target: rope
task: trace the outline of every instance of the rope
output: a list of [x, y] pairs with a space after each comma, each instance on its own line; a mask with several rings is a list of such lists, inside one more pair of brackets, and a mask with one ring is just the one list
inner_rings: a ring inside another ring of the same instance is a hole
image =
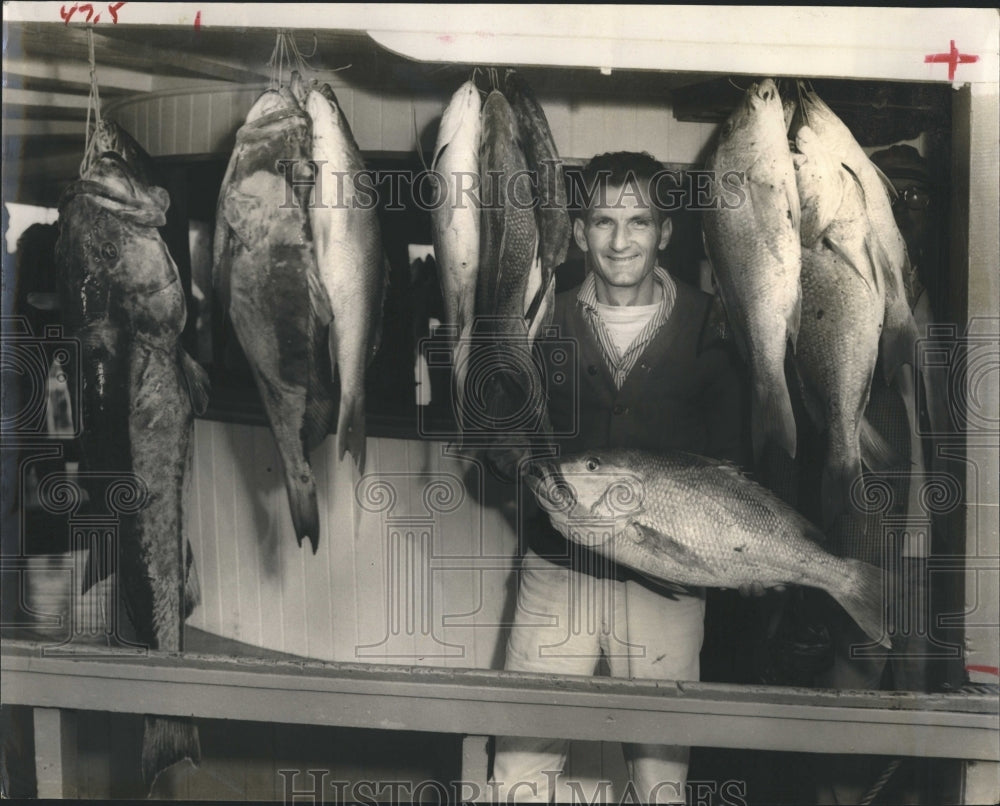
[[304, 81], [308, 75], [314, 78], [320, 75], [330, 74], [351, 68], [352, 64], [321, 71], [315, 69], [309, 64], [308, 59], [314, 57], [318, 50], [318, 38], [313, 33], [313, 49], [308, 55], [304, 55], [299, 48], [292, 32], [286, 29], [278, 29], [275, 46], [268, 63], [271, 69], [269, 89], [277, 90], [284, 86], [286, 70], [290, 79], [292, 71], [297, 71]]
[[891, 761], [877, 780], [859, 802], [859, 806], [870, 806], [875, 799], [885, 786], [896, 771], [902, 762], [902, 758], [896, 758]]
[[[85, 146], [83, 159], [79, 171], [81, 178], [91, 166], [96, 156], [97, 139], [96, 134], [101, 122], [101, 106], [99, 92], [99, 87], [96, 74], [96, 62], [94, 46], [93, 27], [88, 25], [88, 51], [90, 82], [85, 133]], [[94, 123], [91, 127], [91, 115], [92, 111], [94, 115]]]

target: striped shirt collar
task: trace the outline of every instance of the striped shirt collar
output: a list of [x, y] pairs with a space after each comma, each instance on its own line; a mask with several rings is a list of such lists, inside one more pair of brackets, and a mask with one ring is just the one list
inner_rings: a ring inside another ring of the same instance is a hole
[[667, 272], [657, 265], [654, 269], [653, 275], [662, 290], [659, 306], [647, 325], [622, 356], [618, 356], [610, 335], [599, 314], [595, 280], [592, 272], [588, 272], [577, 295], [577, 299], [594, 332], [617, 388], [621, 389], [627, 376], [650, 341], [671, 314], [676, 298], [676, 284]]

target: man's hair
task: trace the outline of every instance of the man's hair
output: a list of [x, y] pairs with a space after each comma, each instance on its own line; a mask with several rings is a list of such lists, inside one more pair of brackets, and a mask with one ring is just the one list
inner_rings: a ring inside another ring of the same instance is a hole
[[601, 154], [593, 157], [580, 173], [581, 185], [575, 194], [575, 214], [583, 219], [593, 205], [600, 202], [613, 203], [617, 201], [617, 197], [613, 198], [608, 193], [609, 188], [622, 188], [630, 184], [633, 191], [638, 188], [644, 189], [661, 222], [667, 215], [650, 187], [652, 180], [664, 171], [663, 165], [646, 152], [631, 152], [621, 151]]

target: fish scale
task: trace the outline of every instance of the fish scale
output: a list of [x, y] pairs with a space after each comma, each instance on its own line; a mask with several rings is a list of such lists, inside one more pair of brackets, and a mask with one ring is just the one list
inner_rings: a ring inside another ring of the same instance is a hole
[[333, 313], [328, 350], [330, 373], [335, 364], [340, 383], [340, 402], [337, 425], [338, 456], [342, 460], [347, 450], [352, 454], [360, 473], [364, 473], [366, 453], [365, 383], [366, 370], [380, 343], [382, 311], [388, 277], [388, 264], [383, 251], [377, 208], [358, 201], [355, 192], [355, 179], [365, 168], [364, 160], [333, 90], [325, 84], [306, 95], [305, 107], [311, 122], [311, 156], [328, 176], [339, 176], [343, 180], [328, 183], [328, 198], [323, 200], [324, 206], [310, 205], [309, 210], [318, 276], [326, 292]]
[[325, 356], [331, 316], [330, 302], [318, 275], [308, 214], [299, 204], [285, 205], [290, 177], [280, 172], [279, 161], [291, 161], [298, 166], [311, 157], [310, 122], [289, 89], [266, 91], [257, 99], [236, 137], [236, 144], [220, 190], [213, 255], [213, 282], [248, 362], [276, 442], [297, 541], [309, 538], [314, 554], [318, 546], [320, 527], [315, 478], [306, 453], [324, 437], [331, 423], [333, 388], [318, 375], [319, 356]]
[[744, 178], [742, 198], [735, 205], [730, 198], [702, 214], [704, 242], [739, 349], [749, 365], [752, 383], [752, 438], [755, 457], [759, 459], [766, 445], [774, 443], [794, 457], [796, 450], [796, 426], [784, 373], [784, 362], [787, 341], [796, 342], [800, 316], [799, 274], [801, 255], [799, 236], [800, 211], [791, 154], [788, 146], [782, 104], [773, 81], [767, 80], [751, 86], [720, 132], [719, 139], [706, 165], [714, 173], [716, 183], [724, 187], [724, 177], [735, 172]]
[[802, 323], [794, 362], [807, 408], [818, 429], [826, 434], [827, 448], [821, 485], [824, 524], [828, 527], [850, 506], [852, 486], [862, 473], [862, 450], [871, 464], [887, 452], [882, 440], [864, 418], [877, 357], [885, 307], [884, 287], [873, 259], [872, 226], [867, 215], [862, 189], [853, 175], [837, 162], [809, 127], [802, 127], [795, 137], [801, 156], [797, 158], [797, 177], [805, 222], [808, 214], [817, 221], [814, 233], [803, 230], [802, 291]]
[[[526, 291], [536, 259], [538, 234], [527, 162], [518, 139], [517, 123], [510, 106], [501, 92], [493, 90], [483, 106], [482, 135], [480, 154], [481, 186], [484, 190], [480, 252], [481, 262], [477, 293], [477, 315], [509, 318], [502, 326], [503, 332], [517, 334], [527, 332], [523, 325]], [[512, 184], [509, 180], [512, 176], [518, 177]]]
[[[144, 483], [149, 495], [136, 513], [120, 519], [115, 576], [134, 631], [133, 642], [164, 651], [182, 651], [183, 620], [194, 603], [186, 578], [184, 516], [187, 510], [185, 481], [191, 468], [194, 414], [205, 411], [209, 386], [204, 371], [180, 346], [179, 338], [187, 317], [179, 273], [157, 231], [165, 223], [169, 197], [164, 189], [146, 186], [118, 154], [110, 151], [91, 163], [81, 180], [68, 187], [60, 202], [60, 234], [55, 248], [61, 304], [69, 334], [80, 339], [82, 371], [82, 452], [85, 471], [114, 475], [133, 473]], [[201, 756], [197, 729], [189, 720], [147, 716], [143, 735], [142, 778], [151, 787], [161, 770], [187, 757], [197, 763]], [[91, 556], [85, 578], [89, 584], [103, 571]], [[92, 500], [99, 500], [107, 490], [92, 490]]]
[[873, 640], [886, 644], [881, 615], [881, 575], [878, 569], [854, 559], [838, 557], [821, 548], [822, 532], [769, 491], [742, 475], [734, 466], [681, 452], [657, 454], [643, 451], [610, 450], [539, 462], [530, 470], [527, 481], [555, 527], [568, 539], [581, 544], [614, 561], [666, 582], [682, 586], [734, 587], [756, 583], [769, 587], [794, 583], [820, 588], [836, 599]]

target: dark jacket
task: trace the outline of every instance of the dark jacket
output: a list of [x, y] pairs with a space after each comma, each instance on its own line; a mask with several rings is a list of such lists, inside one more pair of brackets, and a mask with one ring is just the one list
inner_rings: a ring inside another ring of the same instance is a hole
[[[616, 387], [598, 342], [577, 298], [578, 287], [556, 296], [552, 336], [539, 341], [539, 351], [547, 373], [548, 411], [562, 455], [603, 448], [638, 448], [654, 451], [679, 450], [732, 461], [745, 466], [748, 453], [745, 423], [748, 402], [743, 368], [729, 345], [703, 336], [712, 296], [677, 280], [677, 296], [672, 312], [641, 355], [619, 391]], [[522, 531], [534, 552], [557, 562], [594, 573], [608, 564], [586, 551], [573, 547], [552, 528], [543, 512], [528, 515]], [[576, 373], [569, 372], [562, 355], [575, 352]], [[616, 567], [616, 576], [629, 576]]]

